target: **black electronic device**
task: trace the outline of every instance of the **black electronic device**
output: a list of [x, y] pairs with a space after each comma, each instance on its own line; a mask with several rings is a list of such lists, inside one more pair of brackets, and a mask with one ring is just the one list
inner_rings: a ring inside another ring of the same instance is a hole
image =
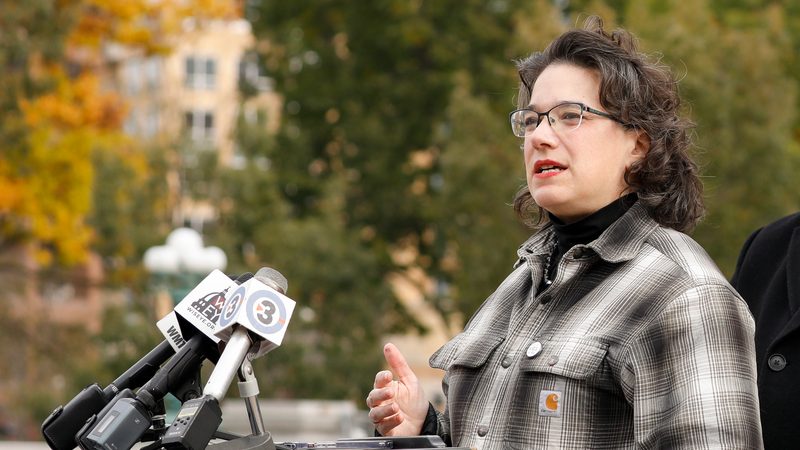
[[140, 436], [150, 427], [151, 415], [149, 411], [142, 403], [130, 398], [123, 398], [113, 404], [107, 413], [100, 419], [92, 430], [80, 442], [81, 448], [94, 450], [129, 449], [138, 441]]
[[[114, 450], [128, 450], [134, 444], [143, 438], [150, 425], [153, 413], [166, 395], [171, 393], [183, 401], [200, 396], [199, 376], [200, 368], [204, 360], [208, 359], [216, 363], [221, 355], [218, 346], [212, 338], [214, 330], [207, 330], [200, 324], [185, 323], [182, 329], [187, 331], [190, 335], [176, 354], [153, 374], [151, 379], [139, 389], [133, 401], [134, 410], [141, 412], [148, 417], [148, 426], [142, 429], [138, 422], [139, 418], [125, 405], [120, 405], [121, 410], [107, 409], [97, 417], [91, 429], [82, 429], [76, 439], [82, 448], [96, 448], [104, 442], [115, 443]], [[224, 275], [212, 273], [194, 289], [201, 292], [194, 296], [195, 291], [190, 292], [178, 306], [190, 303], [195, 304], [197, 296], [211, 291], [219, 295], [227, 290], [226, 283], [232, 281]], [[234, 280], [237, 285], [251, 278], [253, 274], [245, 273]], [[108, 423], [114, 426], [110, 426], [102, 433], [98, 433], [98, 429], [106, 424], [108, 414], [116, 414]], [[131, 436], [120, 435], [134, 432], [139, 433]], [[131, 445], [122, 448], [122, 443]], [[205, 308], [211, 306], [203, 304]]]
[[[81, 430], [77, 439], [80, 446], [85, 449], [98, 449], [103, 442], [115, 442], [114, 450], [127, 450], [140, 440], [149, 427], [152, 413], [167, 393], [172, 392], [184, 385], [185, 381], [196, 378], [204, 359], [215, 359], [214, 354], [219, 355], [216, 345], [200, 332], [188, 340], [178, 353], [159, 369], [150, 381], [140, 388], [134, 399], [119, 399], [111, 404], [126, 403], [118, 410], [106, 408], [94, 421], [94, 428]], [[133, 408], [148, 418], [145, 428], [141, 427], [138, 416], [127, 405], [134, 403]], [[107, 415], [114, 415], [113, 419], [107, 419]], [[122, 447], [121, 443], [130, 443]], [[103, 432], [98, 432], [102, 426]]]
[[445, 442], [437, 435], [422, 435], [418, 436], [387, 436], [356, 438], [350, 438], [338, 439], [336, 442], [337, 448], [362, 448], [377, 449], [381, 448], [408, 449], [446, 448]]
[[77, 433], [92, 416], [99, 413], [119, 392], [129, 388], [138, 388], [156, 373], [160, 365], [175, 353], [169, 343], [165, 339], [104, 389], [96, 383], [88, 386], [84, 389], [65, 405], [57, 407], [43, 422], [41, 431], [46, 442], [52, 449], [61, 450], [69, 450], [75, 447], [75, 438]]
[[205, 449], [222, 421], [222, 413], [217, 399], [210, 395], [186, 401], [172, 423], [167, 429], [162, 439], [162, 447], [194, 450]]

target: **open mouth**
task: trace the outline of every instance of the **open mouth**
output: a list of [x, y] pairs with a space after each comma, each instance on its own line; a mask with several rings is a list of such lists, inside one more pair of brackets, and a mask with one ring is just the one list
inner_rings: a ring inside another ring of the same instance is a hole
[[539, 174], [555, 173], [560, 172], [566, 170], [566, 167], [556, 162], [552, 161], [540, 161], [536, 163], [534, 169], [534, 173]]
[[550, 165], [546, 165], [541, 167], [537, 169], [536, 173], [561, 172], [560, 171], [564, 170], [564, 168], [559, 166]]

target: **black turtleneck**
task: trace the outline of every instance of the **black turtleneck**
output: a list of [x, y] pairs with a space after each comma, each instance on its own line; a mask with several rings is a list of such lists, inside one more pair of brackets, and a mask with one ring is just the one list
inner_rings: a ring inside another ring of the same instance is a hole
[[558, 245], [550, 259], [548, 278], [552, 280], [561, 257], [572, 247], [579, 244], [586, 244], [598, 238], [608, 227], [622, 216], [637, 200], [637, 193], [630, 193], [612, 202], [606, 206], [586, 217], [569, 224], [565, 223], [552, 214], [548, 213], [550, 221], [552, 222]]

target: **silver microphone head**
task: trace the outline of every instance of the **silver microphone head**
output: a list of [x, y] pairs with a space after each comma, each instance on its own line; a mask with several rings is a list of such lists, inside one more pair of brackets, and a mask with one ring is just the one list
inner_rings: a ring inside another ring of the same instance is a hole
[[288, 281], [281, 273], [274, 269], [267, 267], [263, 267], [257, 271], [254, 278], [261, 282], [285, 295], [288, 288]]

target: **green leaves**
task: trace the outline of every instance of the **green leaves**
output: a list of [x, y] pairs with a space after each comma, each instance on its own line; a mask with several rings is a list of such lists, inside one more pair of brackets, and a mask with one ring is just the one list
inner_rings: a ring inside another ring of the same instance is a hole
[[732, 275], [738, 253], [745, 239], [753, 230], [797, 208], [798, 198], [794, 173], [799, 163], [793, 131], [797, 126], [797, 80], [787, 75], [785, 56], [792, 52], [780, 9], [775, 7], [746, 12], [746, 22], [739, 8], [718, 6], [714, 11], [706, 1], [688, 5], [677, 1], [662, 12], [663, 5], [654, 8], [647, 2], [637, 2], [628, 12], [629, 20], [652, 25], [638, 30], [645, 51], [652, 52], [660, 49], [664, 60], [678, 76], [687, 114], [697, 123], [696, 139], [698, 158], [702, 165], [708, 214], [694, 234], [728, 276]]

